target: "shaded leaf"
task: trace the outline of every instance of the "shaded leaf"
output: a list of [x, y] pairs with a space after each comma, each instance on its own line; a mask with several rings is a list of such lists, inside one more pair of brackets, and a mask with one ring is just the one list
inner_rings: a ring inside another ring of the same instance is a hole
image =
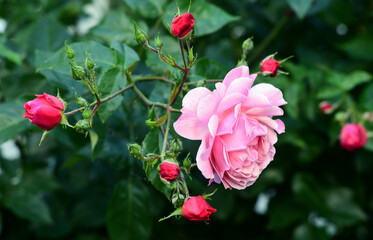
[[22, 103], [14, 102], [10, 102], [6, 103], [0, 104], [0, 144], [12, 138], [18, 133], [24, 129], [27, 125], [27, 119], [23, 118], [24, 111], [23, 105]]
[[139, 61], [139, 57], [135, 51], [127, 45], [119, 41], [115, 41], [111, 44], [111, 48], [112, 48], [116, 50], [115, 55], [116, 61], [115, 63], [122, 68], [122, 72], [126, 70], [135, 64]]
[[293, 240], [325, 240], [330, 239], [325, 229], [323, 228], [318, 228], [310, 224], [302, 224], [295, 229], [293, 235]]
[[131, 10], [145, 18], [155, 18], [161, 15], [164, 11], [163, 6], [168, 1], [164, 0], [124, 0], [125, 3], [129, 6]]
[[48, 224], [52, 223], [52, 219], [50, 214], [49, 209], [45, 202], [42, 200], [40, 195], [36, 195], [27, 193], [24, 189], [17, 189], [10, 191], [5, 194], [3, 200], [4, 205], [20, 217], [36, 223]]
[[[116, 68], [112, 68], [104, 73], [99, 80], [98, 89], [101, 98], [107, 97], [123, 88], [127, 85], [127, 81], [126, 76], [122, 71]], [[98, 112], [100, 119], [104, 123], [108, 117], [114, 113], [119, 107], [123, 99], [123, 94], [117, 96], [109, 101], [99, 106]]]
[[298, 18], [303, 19], [306, 15], [310, 8], [311, 8], [313, 0], [286, 0], [286, 1], [288, 4], [294, 11], [298, 17]]
[[19, 54], [6, 47], [2, 44], [0, 42], [0, 56], [5, 58], [19, 65], [21, 64], [21, 59]]
[[106, 223], [110, 238], [112, 240], [135, 239], [148, 239], [150, 236], [152, 225], [152, 219], [150, 207], [150, 197], [146, 187], [142, 182], [132, 179], [129, 181], [121, 181], [116, 184], [112, 198], [110, 202], [106, 216]]

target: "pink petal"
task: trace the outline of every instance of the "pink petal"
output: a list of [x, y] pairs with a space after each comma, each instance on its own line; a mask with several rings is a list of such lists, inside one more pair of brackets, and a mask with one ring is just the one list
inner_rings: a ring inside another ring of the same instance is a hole
[[236, 68], [235, 68], [228, 72], [228, 73], [225, 77], [223, 81], [224, 84], [228, 87], [235, 79], [243, 77], [249, 77], [249, 68], [246, 66], [241, 66]]
[[220, 137], [224, 143], [224, 145], [227, 151], [239, 150], [248, 148], [247, 147], [249, 142], [249, 138], [246, 131], [245, 126], [245, 122], [243, 118], [239, 118], [238, 121], [235, 131], [234, 130], [232, 134], [228, 134], [222, 135]]
[[220, 115], [230, 108], [242, 102], [246, 99], [246, 96], [239, 93], [233, 93], [229, 95], [228, 95], [221, 100], [223, 101], [220, 102], [216, 111], [218, 115]]
[[217, 106], [218, 102], [218, 99], [217, 94], [214, 90], [214, 92], [208, 95], [201, 99], [197, 99], [199, 100], [199, 103], [197, 109], [197, 116], [200, 121], [206, 124], [208, 123], [212, 115], [214, 114], [216, 106]]
[[262, 84], [258, 84], [251, 88], [249, 95], [263, 94], [264, 95], [267, 97], [271, 105], [278, 106], [280, 106], [286, 104], [288, 103], [283, 99], [283, 96], [282, 91], [272, 85], [267, 83], [260, 83]]
[[208, 126], [197, 119], [195, 113], [189, 110], [187, 110], [181, 114], [177, 121], [174, 122], [173, 126], [175, 130], [180, 136], [193, 140], [199, 140], [201, 139], [207, 134], [208, 130]]
[[239, 107], [239, 105], [237, 105], [234, 110], [229, 111], [226, 116], [224, 116], [219, 125], [218, 132], [217, 130], [217, 135], [231, 134], [233, 131], [233, 129], [236, 124], [239, 110], [237, 110], [237, 107]]
[[200, 146], [198, 150], [196, 158], [197, 166], [198, 168], [206, 179], [213, 179], [214, 177], [214, 172], [212, 166], [210, 162], [210, 156], [212, 148], [212, 144], [214, 140], [214, 138], [207, 135], [207, 136], [203, 138]]
[[228, 163], [228, 158], [226, 150], [224, 145], [220, 137], [216, 137], [214, 142], [213, 144], [211, 158], [211, 163], [214, 169], [221, 179], [223, 176], [224, 172], [230, 168], [230, 167]]
[[209, 131], [211, 135], [211, 136], [215, 137], [218, 127], [219, 121], [219, 117], [217, 115], [213, 115], [210, 120], [208, 124]]
[[204, 87], [199, 87], [191, 90], [184, 96], [182, 103], [183, 108], [194, 109], [192, 110], [197, 111], [198, 104], [200, 103], [201, 99], [205, 97], [210, 94], [211, 94], [211, 91]]
[[268, 117], [264, 116], [256, 116], [255, 118], [261, 123], [277, 131], [279, 134], [284, 132], [285, 128], [285, 127], [282, 121], [278, 119], [276, 120], [274, 120]]
[[258, 116], [271, 116], [269, 117], [276, 116], [280, 116], [284, 113], [282, 109], [276, 106], [271, 106], [273, 107], [259, 108], [252, 108], [246, 111], [245, 114], [249, 115]]
[[247, 109], [251, 108], [260, 107], [266, 107], [271, 106], [271, 105], [268, 99], [265, 95], [261, 94], [253, 94], [249, 93], [249, 95], [246, 99], [243, 104], [243, 108]]
[[255, 79], [253, 79], [246, 77], [242, 77], [234, 80], [229, 86], [227, 90], [226, 95], [228, 95], [234, 93], [240, 93], [246, 96], [247, 96], [250, 89]]

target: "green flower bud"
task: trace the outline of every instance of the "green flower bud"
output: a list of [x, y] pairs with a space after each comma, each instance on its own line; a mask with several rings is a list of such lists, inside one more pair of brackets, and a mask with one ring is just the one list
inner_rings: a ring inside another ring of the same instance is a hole
[[130, 155], [136, 158], [141, 159], [143, 158], [142, 153], [142, 149], [140, 145], [135, 143], [131, 144], [127, 144], [127, 145]]
[[189, 154], [183, 161], [183, 165], [186, 169], [190, 169], [191, 165], [191, 161], [189, 157]]
[[175, 207], [176, 208], [181, 207], [183, 205], [185, 198], [182, 194], [175, 193], [175, 195], [174, 193], [171, 199], [172, 203]]
[[78, 106], [83, 107], [87, 106], [87, 103], [85, 99], [81, 97], [78, 97], [76, 91], [75, 93], [75, 101]]
[[172, 152], [177, 153], [181, 151], [182, 149], [182, 141], [180, 139], [176, 138], [177, 139], [173, 139], [170, 143], [170, 148]]
[[336, 113], [334, 117], [335, 119], [336, 120], [340, 122], [345, 122], [347, 120], [348, 116], [349, 115], [345, 112], [340, 111]]
[[252, 50], [254, 46], [253, 42], [252, 38], [253, 40], [253, 37], [251, 37], [247, 39], [243, 42], [242, 47], [244, 53], [246, 54], [251, 50]]
[[161, 49], [163, 45], [163, 43], [160, 37], [160, 33], [158, 33], [158, 37], [155, 38], [155, 45], [157, 49]]
[[135, 21], [133, 21], [134, 27], [134, 39], [140, 44], [146, 44], [148, 40], [148, 36], [147, 35], [144, 31], [139, 28], [138, 27]]
[[179, 85], [180, 84], [183, 77], [183, 73], [182, 75], [181, 71], [177, 71], [173, 72], [173, 79], [176, 85]]
[[84, 118], [85, 119], [89, 120], [91, 117], [92, 113], [90, 109], [88, 108], [84, 109], [84, 110], [82, 114]]
[[206, 87], [206, 80], [205, 79], [203, 80], [198, 81], [196, 87]]
[[90, 124], [88, 120], [84, 119], [85, 120], [79, 120], [74, 127], [75, 128], [77, 132], [81, 133], [85, 133], [89, 130], [90, 126]]
[[73, 78], [73, 79], [77, 80], [81, 80], [84, 79], [85, 75], [85, 71], [84, 68], [80, 67], [81, 66], [76, 66], [70, 62], [71, 70], [71, 74]]
[[75, 56], [75, 53], [71, 47], [67, 45], [67, 41], [65, 41], [65, 53], [68, 59], [69, 58], [71, 60], [73, 60]]
[[94, 69], [95, 65], [94, 61], [92, 59], [88, 54], [86, 51], [86, 58], [85, 62], [86, 68], [91, 70]]

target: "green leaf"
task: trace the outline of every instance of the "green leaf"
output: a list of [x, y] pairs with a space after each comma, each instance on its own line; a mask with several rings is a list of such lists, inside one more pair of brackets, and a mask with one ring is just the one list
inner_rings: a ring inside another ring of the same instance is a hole
[[330, 239], [325, 229], [326, 228], [318, 228], [310, 224], [302, 224], [295, 229], [293, 235], [293, 240], [316, 240], [314, 239], [321, 240], [326, 240]]
[[[47, 58], [43, 61], [38, 61], [39, 65], [36, 66], [37, 70], [36, 71], [44, 75], [49, 81], [53, 82], [56, 86], [62, 87], [71, 91], [71, 92], [75, 92], [75, 89], [80, 88], [83, 86], [80, 82], [73, 79], [70, 74], [70, 68], [69, 61], [65, 55], [65, 49], [64, 44], [60, 44], [61, 48], [55, 53]], [[75, 43], [71, 44], [71, 46], [75, 52], [75, 58], [78, 65], [84, 66], [85, 59], [86, 57], [85, 52], [87, 51], [90, 57], [92, 58], [96, 65], [96, 76], [108, 70], [116, 67], [116, 54], [115, 50], [108, 48], [97, 42], [90, 41], [86, 42]]]
[[92, 128], [90, 131], [89, 129], [89, 134], [91, 145], [91, 151], [93, 152], [96, 146], [99, 139], [98, 135]]
[[28, 120], [23, 118], [24, 111], [22, 103], [14, 102], [10, 102], [6, 103], [0, 104], [0, 144], [14, 137], [14, 136], [25, 128]]
[[371, 83], [367, 85], [362, 91], [359, 98], [359, 106], [360, 106], [366, 110], [371, 111], [373, 108], [373, 83]]
[[[123, 88], [127, 85], [127, 81], [126, 76], [121, 70], [116, 68], [112, 68], [104, 73], [99, 80], [98, 88], [101, 98], [107, 97]], [[100, 118], [103, 124], [108, 117], [114, 113], [120, 106], [124, 96], [122, 94], [117, 96], [109, 101], [99, 106], [98, 113]]]
[[350, 91], [351, 90], [358, 85], [369, 81], [372, 79], [372, 75], [369, 73], [361, 70], [357, 70], [349, 74], [345, 74], [338, 72], [330, 72], [328, 76], [327, 81], [342, 90], [346, 91]]
[[[148, 165], [148, 162], [143, 162], [143, 168], [148, 179], [156, 189], [163, 193], [168, 198], [170, 198], [171, 193], [171, 189], [162, 182], [158, 171], [158, 167], [160, 163], [159, 159], [158, 162], [154, 165]], [[143, 154], [145, 155], [149, 153], [159, 154], [161, 149], [161, 145], [163, 141], [159, 128], [155, 129], [151, 129], [147, 135], [146, 136], [142, 143]]]
[[318, 91], [317, 98], [322, 99], [328, 99], [342, 96], [343, 92], [340, 88], [333, 87], [329, 86], [330, 87], [326, 86], [327, 87], [323, 87], [319, 92]]
[[19, 54], [6, 47], [1, 43], [0, 44], [0, 56], [5, 58], [19, 65], [21, 64], [21, 58]]
[[164, 217], [160, 219], [159, 218], [159, 222], [163, 221], [169, 218], [174, 216], [178, 216], [182, 215], [182, 208], [180, 207], [181, 208], [177, 208], [176, 210], [166, 217]]
[[352, 198], [352, 192], [348, 189], [344, 189], [332, 189], [327, 192], [327, 199], [326, 197], [327, 202], [328, 210], [325, 215], [329, 220], [335, 223], [340, 226], [348, 226], [359, 223], [359, 222], [367, 220], [368, 218], [367, 214], [361, 209], [359, 205], [352, 201], [351, 196]]
[[[239, 16], [232, 16], [222, 9], [204, 0], [200, 0], [196, 1], [192, 1], [191, 9], [193, 15], [195, 19], [195, 36], [198, 37], [213, 33], [217, 31], [227, 24], [234, 21], [239, 20]], [[171, 2], [168, 6], [166, 10], [166, 14], [164, 16], [164, 20], [166, 20], [170, 25], [177, 11], [177, 9], [174, 2]], [[179, 6], [182, 14], [188, 11], [189, 5], [189, 1], [182, 1]]]
[[132, 67], [133, 66], [140, 60], [139, 57], [135, 51], [127, 45], [119, 41], [115, 41], [111, 44], [111, 48], [116, 50], [115, 55], [116, 61], [115, 63], [122, 68], [122, 72]]
[[294, 11], [298, 17], [298, 18], [303, 19], [306, 15], [310, 8], [311, 8], [313, 0], [286, 0], [288, 4]]
[[339, 48], [351, 57], [352, 57], [359, 60], [363, 60], [372, 61], [373, 59], [373, 47], [372, 43], [373, 39], [373, 35], [363, 34], [365, 35], [359, 35], [339, 45]]
[[[125, 9], [119, 9], [117, 10], [108, 12], [105, 16], [103, 22], [98, 25], [90, 30], [93, 35], [98, 38], [110, 45], [114, 41], [123, 41], [127, 44], [134, 46], [139, 45], [134, 39], [134, 30], [132, 21], [125, 12]], [[148, 31], [148, 28], [144, 22], [137, 20], [136, 22], [141, 29], [146, 32]]]
[[295, 222], [299, 221], [303, 219], [307, 219], [309, 213], [301, 206], [295, 202], [289, 201], [288, 199], [284, 200], [275, 199], [274, 201], [271, 201], [271, 203], [268, 214], [269, 218], [269, 222], [268, 223], [267, 228], [271, 230], [278, 230], [283, 229], [289, 226]]
[[296, 174], [293, 179], [292, 182], [292, 189], [295, 194], [299, 200], [301, 200], [304, 204], [312, 209], [325, 209], [325, 193], [321, 187], [316, 181], [313, 176], [304, 174]]
[[7, 192], [4, 196], [3, 200], [4, 206], [12, 211], [20, 217], [36, 223], [48, 224], [52, 223], [52, 219], [50, 214], [49, 209], [45, 202], [42, 200], [40, 195], [32, 194], [28, 193], [23, 189], [18, 188]]
[[155, 18], [161, 15], [164, 11], [163, 6], [168, 1], [164, 0], [124, 0], [124, 2], [128, 5], [131, 10], [145, 18]]
[[114, 192], [111, 201], [110, 201], [106, 217], [106, 223], [110, 238], [112, 240], [135, 239], [148, 239], [150, 236], [152, 225], [152, 218], [150, 206], [150, 197], [146, 187], [142, 182], [132, 179], [129, 181], [122, 181], [116, 184]]
[[200, 58], [195, 64], [193, 69], [192, 67], [192, 74], [200, 76], [202, 76], [207, 79], [223, 79], [226, 74], [228, 73], [229, 69], [225, 66], [213, 60], [211, 60], [207, 58]]

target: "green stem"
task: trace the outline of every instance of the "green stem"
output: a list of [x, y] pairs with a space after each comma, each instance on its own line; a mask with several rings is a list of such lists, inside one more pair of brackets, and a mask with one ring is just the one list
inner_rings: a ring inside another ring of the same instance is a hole
[[277, 24], [261, 43], [251, 57], [250, 57], [247, 62], [249, 66], [253, 61], [259, 57], [269, 44], [274, 40], [278, 33], [279, 33], [289, 20], [291, 16], [285, 15]]
[[189, 198], [190, 194], [189, 196], [189, 191], [186, 183], [184, 175], [182, 171], [180, 171], [180, 177], [183, 183], [186, 196], [186, 199]]
[[186, 79], [188, 75], [190, 69], [187, 66], [186, 60], [185, 57], [183, 44], [182, 40], [179, 39], [179, 43], [182, 56], [185, 68], [182, 70], [184, 73], [183, 77], [176, 93], [173, 98], [170, 102], [169, 106], [173, 106], [182, 90], [183, 87]]
[[[167, 64], [172, 66], [172, 64], [166, 59], [164, 54], [155, 49], [149, 45], [145, 45], [148, 49], [156, 53], [160, 56], [161, 60], [163, 61]], [[180, 70], [184, 71], [185, 69], [180, 66], [176, 63], [175, 63], [174, 67], [179, 69]]]
[[175, 83], [174, 82], [167, 79], [163, 77], [151, 76], [146, 76], [144, 77], [138, 77], [136, 80], [136, 82], [147, 81], [153, 81], [157, 80], [165, 82], [170, 84], [175, 85]]
[[168, 135], [170, 127], [171, 117], [171, 112], [167, 112], [168, 116], [167, 121], [166, 130], [164, 135], [164, 139], [162, 147], [161, 156], [162, 156], [162, 160], [164, 160], [164, 156], [166, 147], [168, 140]]

